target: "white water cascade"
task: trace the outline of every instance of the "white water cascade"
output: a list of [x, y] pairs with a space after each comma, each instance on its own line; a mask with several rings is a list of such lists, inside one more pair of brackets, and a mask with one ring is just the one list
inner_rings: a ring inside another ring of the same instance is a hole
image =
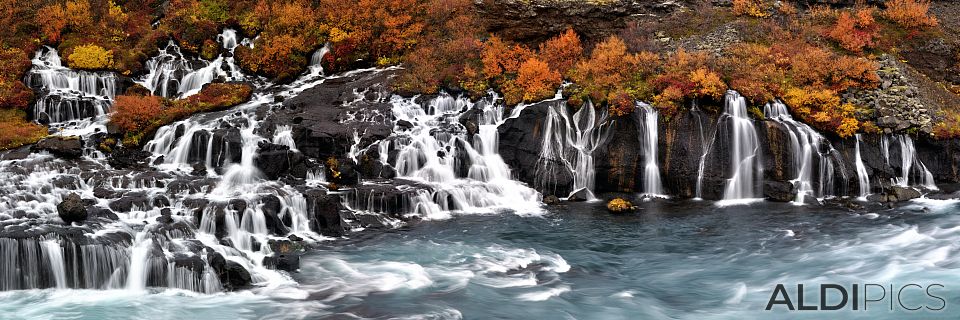
[[855, 163], [858, 177], [859, 191], [859, 197], [864, 200], [870, 193], [870, 182], [868, 173], [862, 159], [861, 152], [861, 135], [856, 133], [855, 137], [856, 141], [855, 150]]
[[[390, 101], [395, 119], [408, 121], [414, 125], [409, 131], [395, 134], [395, 149], [399, 150], [393, 164], [399, 177], [427, 184], [433, 190], [416, 192], [408, 199], [411, 212], [427, 219], [447, 219], [453, 212], [488, 212], [499, 209], [507, 209], [519, 213], [534, 213], [540, 211], [540, 194], [519, 182], [512, 180], [510, 170], [497, 152], [497, 127], [503, 120], [503, 108], [496, 96], [492, 96], [475, 103], [464, 97], [456, 98], [446, 94], [442, 94], [423, 105], [417, 103], [415, 98], [392, 97]], [[477, 110], [475, 118], [470, 119], [477, 123], [478, 129], [471, 142], [461, 124], [457, 123], [458, 114], [465, 110]]]
[[67, 288], [67, 281], [66, 268], [63, 256], [63, 249], [58, 241], [54, 240], [45, 240], [43, 243], [43, 250], [52, 275], [55, 281], [55, 285], [57, 289], [63, 289]]
[[558, 101], [555, 106], [549, 108], [542, 135], [544, 139], [537, 166], [537, 174], [538, 188], [548, 188], [557, 174], [556, 169], [563, 170], [574, 178], [571, 192], [586, 190], [588, 200], [594, 200], [595, 172], [593, 153], [597, 147], [609, 138], [611, 121], [607, 121], [608, 115], [604, 108], [599, 114], [592, 103], [588, 101], [571, 116], [565, 101]]
[[[170, 98], [181, 98], [198, 93], [205, 84], [213, 82], [216, 78], [221, 77], [227, 81], [235, 81], [245, 79], [235, 64], [232, 55], [222, 55], [211, 61], [207, 61], [200, 59], [187, 59], [181, 52], [180, 48], [171, 40], [165, 48], [160, 50], [159, 54], [146, 62], [148, 74], [137, 82], [149, 90], [155, 95]], [[223, 48], [232, 54], [237, 45], [236, 32], [226, 28], [217, 38]]]
[[643, 194], [650, 196], [662, 196], [663, 192], [662, 187], [659, 167], [657, 162], [658, 152], [658, 113], [654, 108], [647, 104], [643, 103], [637, 103], [637, 110], [633, 113], [635, 117], [638, 131], [638, 138], [642, 147], [643, 167]]
[[793, 119], [788, 110], [786, 105], [779, 101], [766, 104], [764, 111], [765, 117], [784, 126], [787, 130], [790, 141], [790, 147], [796, 178], [792, 180], [797, 189], [797, 196], [794, 203], [804, 203], [804, 198], [808, 196], [820, 198], [832, 195], [834, 184], [834, 171], [838, 161], [836, 157], [837, 152], [827, 140], [818, 132], [808, 125]]
[[[906, 187], [914, 185], [933, 190], [938, 190], [932, 174], [926, 167], [919, 158], [915, 148], [913, 139], [905, 134], [891, 136], [892, 138], [899, 146], [900, 163], [900, 176], [892, 179], [892, 183], [901, 186]], [[888, 136], [882, 136], [881, 145], [889, 163], [889, 152], [890, 144]]]
[[32, 88], [44, 91], [43, 95], [39, 96], [31, 112], [33, 119], [40, 119], [46, 117], [52, 126], [68, 122], [80, 122], [73, 126], [88, 126], [91, 119], [104, 118], [109, 109], [113, 99], [117, 93], [118, 79], [113, 72], [100, 72], [78, 71], [67, 68], [63, 65], [56, 49], [49, 47], [45, 47], [36, 53], [32, 61], [33, 66], [24, 79], [25, 84]]
[[730, 133], [729, 142], [731, 174], [725, 187], [723, 200], [742, 200], [757, 198], [756, 182], [762, 175], [762, 168], [759, 162], [759, 140], [752, 121], [747, 112], [746, 99], [734, 91], [728, 91], [725, 100], [725, 110], [719, 121], [728, 121], [730, 125]]

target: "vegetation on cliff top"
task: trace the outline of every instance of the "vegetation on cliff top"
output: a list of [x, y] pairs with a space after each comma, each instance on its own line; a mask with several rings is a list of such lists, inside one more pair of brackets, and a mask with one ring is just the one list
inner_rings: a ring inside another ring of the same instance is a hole
[[[841, 9], [822, 7], [800, 8], [788, 1], [735, 0], [732, 9], [712, 7], [676, 15], [683, 18], [678, 23], [658, 22], [650, 30], [636, 29], [636, 24], [609, 38], [584, 40], [572, 29], [541, 43], [511, 43], [487, 31], [471, 0], [284, 0], [280, 1], [172, 0], [121, 1], [107, 0], [0, 0], [0, 28], [11, 33], [0, 40], [0, 108], [26, 109], [34, 96], [21, 80], [30, 65], [29, 58], [41, 44], [58, 47], [70, 68], [112, 70], [129, 76], [143, 72], [143, 64], [167, 39], [174, 39], [186, 52], [213, 59], [221, 50], [215, 41], [220, 30], [229, 26], [254, 39], [253, 47], [241, 46], [236, 49], [237, 62], [244, 70], [280, 81], [289, 81], [306, 69], [310, 54], [327, 43], [331, 49], [322, 62], [327, 70], [337, 71], [358, 67], [403, 64], [405, 69], [394, 85], [403, 93], [433, 93], [444, 87], [480, 95], [491, 89], [501, 92], [508, 105], [552, 97], [563, 81], [568, 81], [564, 94], [576, 106], [589, 99], [614, 115], [626, 115], [634, 109], [633, 100], [651, 101], [667, 118], [694, 101], [719, 103], [726, 88], [736, 89], [758, 106], [773, 99], [783, 99], [795, 115], [819, 129], [845, 137], [868, 126], [856, 117], [870, 107], [845, 104], [840, 97], [848, 88], [869, 88], [877, 85], [875, 53], [894, 52], [903, 40], [937, 33], [938, 21], [928, 14], [928, 0], [892, 0], [882, 9], [862, 5]], [[183, 103], [145, 97], [122, 97], [117, 100], [115, 122], [133, 132], [127, 136], [132, 142], [158, 125], [206, 107], [176, 106]], [[741, 42], [714, 52], [661, 46], [651, 34], [668, 33], [689, 36], [704, 33], [724, 23], [739, 27]]]
[[148, 136], [163, 126], [182, 119], [194, 113], [221, 110], [234, 106], [249, 100], [253, 90], [250, 85], [242, 83], [213, 83], [207, 85], [197, 94], [183, 99], [171, 100], [155, 96], [131, 95], [123, 95], [117, 96], [114, 103], [110, 122], [124, 132], [123, 144], [129, 146], [136, 146], [144, 142], [143, 138]]

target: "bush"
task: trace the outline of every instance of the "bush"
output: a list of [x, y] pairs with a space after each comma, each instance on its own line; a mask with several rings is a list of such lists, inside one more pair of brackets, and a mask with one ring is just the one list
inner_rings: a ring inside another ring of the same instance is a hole
[[248, 84], [226, 83], [214, 83], [204, 86], [200, 92], [187, 98], [173, 101], [154, 96], [123, 95], [117, 96], [114, 103], [110, 122], [115, 125], [124, 132], [123, 144], [133, 146], [139, 145], [143, 138], [153, 134], [158, 128], [196, 113], [220, 110], [231, 107], [249, 100], [253, 89]]
[[68, 57], [68, 61], [71, 68], [91, 70], [100, 70], [113, 68], [113, 53], [95, 44], [87, 44], [75, 47]]
[[[588, 59], [579, 62], [571, 75], [571, 79], [577, 84], [578, 88], [572, 97], [572, 103], [577, 104], [587, 98], [591, 99], [596, 103], [602, 103], [624, 93], [629, 93], [628, 89], [640, 70], [641, 60], [647, 60], [643, 64], [650, 67], [656, 66], [648, 63], [657, 59], [656, 55], [651, 53], [628, 54], [625, 43], [619, 38], [614, 35], [596, 45]], [[630, 96], [640, 95], [635, 93]]]
[[801, 120], [822, 131], [832, 132], [843, 138], [849, 137], [856, 133], [859, 128], [859, 121], [854, 117], [855, 107], [849, 103], [841, 105], [840, 98], [836, 92], [828, 89], [812, 89], [790, 88], [783, 97], [784, 101]]
[[0, 109], [0, 150], [14, 148], [29, 144], [35, 143], [47, 135], [47, 131], [46, 127], [30, 122], [25, 120], [25, 112], [18, 110], [4, 109]]
[[735, 14], [761, 18], [766, 17], [770, 15], [767, 11], [767, 5], [764, 0], [733, 0], [733, 10]]
[[874, 8], [861, 8], [856, 11], [855, 15], [847, 11], [844, 11], [840, 13], [832, 29], [828, 32], [827, 36], [831, 39], [837, 41], [840, 46], [845, 49], [857, 53], [861, 53], [864, 48], [868, 48], [874, 46], [874, 39], [879, 32], [879, 28], [875, 23], [873, 16]]
[[551, 69], [556, 71], [563, 75], [567, 75], [583, 55], [583, 48], [579, 37], [572, 29], [568, 29], [567, 31], [541, 44], [539, 50], [539, 55], [544, 59]]
[[531, 102], [545, 99], [552, 96], [561, 83], [562, 79], [560, 75], [557, 71], [551, 70], [547, 63], [535, 58], [530, 58], [521, 64], [515, 80], [508, 82], [504, 91], [504, 97], [505, 101], [509, 106], [521, 102]]
[[937, 19], [928, 14], [930, 4], [930, 0], [891, 0], [886, 2], [886, 8], [883, 12], [883, 16], [893, 21], [899, 25], [906, 28], [921, 28], [936, 27], [938, 23]]

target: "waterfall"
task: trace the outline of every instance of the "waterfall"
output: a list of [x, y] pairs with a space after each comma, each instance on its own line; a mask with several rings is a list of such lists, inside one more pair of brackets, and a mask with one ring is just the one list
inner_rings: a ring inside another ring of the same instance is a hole
[[[892, 179], [893, 183], [899, 186], [907, 187], [912, 185], [916, 185], [933, 190], [938, 190], [933, 175], [926, 167], [919, 158], [916, 151], [913, 139], [904, 133], [899, 135], [894, 135], [893, 138], [899, 145], [900, 157], [900, 176]], [[889, 143], [886, 135], [882, 139], [882, 146], [885, 156], [889, 157]]]
[[63, 250], [59, 242], [55, 240], [47, 240], [43, 242], [43, 250], [52, 274], [54, 278], [56, 288], [61, 289], [67, 288], [66, 272], [66, 268], [63, 256]]
[[131, 290], [145, 290], [150, 271], [150, 254], [153, 248], [153, 240], [147, 236], [146, 232], [142, 232], [137, 235], [137, 240], [132, 249], [126, 282], [126, 289]]
[[109, 110], [112, 101], [118, 90], [119, 80], [113, 72], [100, 72], [78, 71], [64, 67], [56, 49], [49, 47], [45, 47], [36, 53], [32, 61], [32, 67], [24, 79], [27, 86], [42, 92], [31, 110], [31, 114], [34, 119], [47, 118], [51, 124], [56, 124], [91, 118], [103, 118]]
[[862, 160], [861, 151], [861, 135], [856, 133], [855, 137], [856, 141], [855, 148], [855, 160], [857, 173], [858, 177], [859, 187], [859, 197], [864, 200], [870, 193], [870, 182], [868, 173], [864, 164]]
[[244, 127], [240, 130], [242, 141], [242, 149], [241, 162], [238, 164], [232, 164], [228, 166], [221, 180], [213, 192], [215, 194], [227, 195], [236, 192], [238, 187], [250, 186], [260, 179], [260, 172], [254, 163], [259, 142], [265, 140], [255, 133], [258, 122], [250, 115], [244, 114]]
[[294, 140], [290, 126], [284, 125], [276, 127], [276, 131], [272, 140], [273, 144], [283, 145], [289, 147], [293, 151], [297, 151], [296, 145]]
[[792, 161], [796, 177], [791, 181], [797, 189], [796, 203], [804, 203], [805, 196], [822, 197], [833, 195], [834, 169], [838, 160], [834, 158], [837, 153], [830, 143], [818, 132], [808, 125], [793, 119], [788, 110], [786, 105], [779, 101], [766, 104], [764, 111], [765, 117], [785, 127], [790, 139], [790, 151], [793, 156]]
[[544, 138], [537, 166], [537, 188], [541, 190], [549, 189], [556, 184], [554, 180], [558, 170], [564, 170], [573, 177], [572, 193], [582, 189], [587, 191], [587, 199], [594, 200], [595, 172], [593, 153], [597, 147], [607, 140], [610, 135], [608, 116], [605, 109], [598, 115], [592, 103], [588, 102], [583, 105], [571, 117], [568, 111], [568, 107], [564, 101], [558, 101], [555, 106], [549, 108], [542, 135]]
[[663, 195], [659, 167], [657, 161], [658, 152], [657, 147], [659, 142], [658, 137], [658, 113], [654, 108], [647, 104], [641, 103], [637, 103], [637, 109], [634, 113], [637, 125], [638, 135], [643, 153], [642, 155], [644, 164], [643, 177], [643, 193], [647, 195]]
[[696, 115], [698, 127], [699, 140], [701, 143], [701, 153], [698, 168], [698, 173], [695, 191], [695, 199], [699, 200], [702, 199], [702, 185], [706, 164], [706, 159], [710, 152], [714, 141], [716, 138], [716, 132], [714, 131], [710, 136], [712, 137], [710, 141], [707, 141], [703, 127], [702, 116], [695, 104], [691, 111]]
[[[397, 120], [409, 121], [414, 126], [409, 131], [395, 132], [392, 139], [396, 144], [397, 156], [393, 163], [399, 177], [428, 185], [432, 190], [421, 190], [411, 194], [406, 205], [411, 213], [430, 219], [441, 219], [449, 217], [451, 212], [487, 212], [498, 209], [507, 209], [517, 212], [540, 212], [540, 194], [511, 178], [510, 169], [496, 151], [496, 128], [502, 121], [503, 107], [498, 104], [499, 98], [493, 95], [475, 103], [464, 97], [456, 98], [443, 93], [425, 104], [416, 103], [416, 98], [391, 97], [392, 112]], [[470, 139], [463, 125], [457, 121], [461, 112], [473, 112], [479, 115], [472, 119], [478, 126], [476, 134]]]
[[[204, 85], [213, 82], [216, 78], [221, 77], [225, 80], [230, 81], [242, 80], [244, 77], [236, 65], [232, 54], [222, 55], [211, 61], [206, 61], [202, 59], [187, 59], [181, 52], [180, 48], [171, 40], [164, 49], [160, 50], [158, 55], [147, 61], [146, 66], [148, 73], [137, 82], [149, 90], [155, 95], [170, 98], [182, 98], [198, 93]], [[223, 49], [231, 53], [237, 45], [236, 32], [231, 29], [226, 29], [217, 37]]]
[[762, 176], [762, 169], [759, 163], [759, 140], [752, 121], [747, 112], [746, 99], [734, 91], [728, 91], [725, 100], [725, 111], [720, 121], [729, 121], [731, 132], [729, 149], [732, 173], [726, 184], [723, 200], [743, 200], [757, 197], [755, 184], [757, 179]]

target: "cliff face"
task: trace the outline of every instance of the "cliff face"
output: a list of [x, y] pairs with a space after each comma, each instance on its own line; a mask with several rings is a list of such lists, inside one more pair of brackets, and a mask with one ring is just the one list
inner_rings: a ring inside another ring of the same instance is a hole
[[[824, 137], [804, 150], [800, 129], [773, 119], [756, 120], [752, 121], [759, 143], [759, 158], [756, 163], [763, 171], [755, 183], [756, 196], [774, 200], [789, 201], [794, 199], [797, 192], [796, 181], [802, 170], [810, 170], [808, 188], [818, 195], [853, 196], [860, 195], [857, 164], [857, 138]], [[731, 154], [733, 143], [730, 120], [724, 117], [695, 110], [681, 113], [667, 120], [661, 120], [658, 130], [657, 167], [665, 195], [687, 198], [722, 199], [725, 187], [733, 173], [734, 159]], [[892, 185], [892, 181], [901, 178], [906, 164], [909, 185], [920, 185], [921, 163], [932, 175], [938, 185], [960, 182], [960, 140], [938, 140], [892, 135], [860, 135], [860, 158], [870, 182], [871, 192], [879, 192]], [[610, 118], [604, 127], [608, 136], [591, 155], [595, 168], [595, 191], [600, 193], [611, 192], [644, 193], [642, 182], [645, 178], [644, 148], [638, 136], [644, 134], [641, 124], [633, 117]], [[518, 179], [538, 187], [545, 195], [566, 196], [573, 186], [575, 171], [554, 170], [562, 175], [547, 188], [538, 183], [537, 171], [544, 172], [544, 163], [563, 162], [558, 159], [539, 159], [546, 138], [540, 128], [548, 108], [563, 107], [549, 103], [541, 103], [526, 108], [518, 118], [507, 120], [500, 128], [500, 151], [507, 163], [511, 164]], [[912, 141], [918, 163], [914, 161], [907, 140]], [[576, 156], [568, 156], [565, 161], [577, 162]]]

